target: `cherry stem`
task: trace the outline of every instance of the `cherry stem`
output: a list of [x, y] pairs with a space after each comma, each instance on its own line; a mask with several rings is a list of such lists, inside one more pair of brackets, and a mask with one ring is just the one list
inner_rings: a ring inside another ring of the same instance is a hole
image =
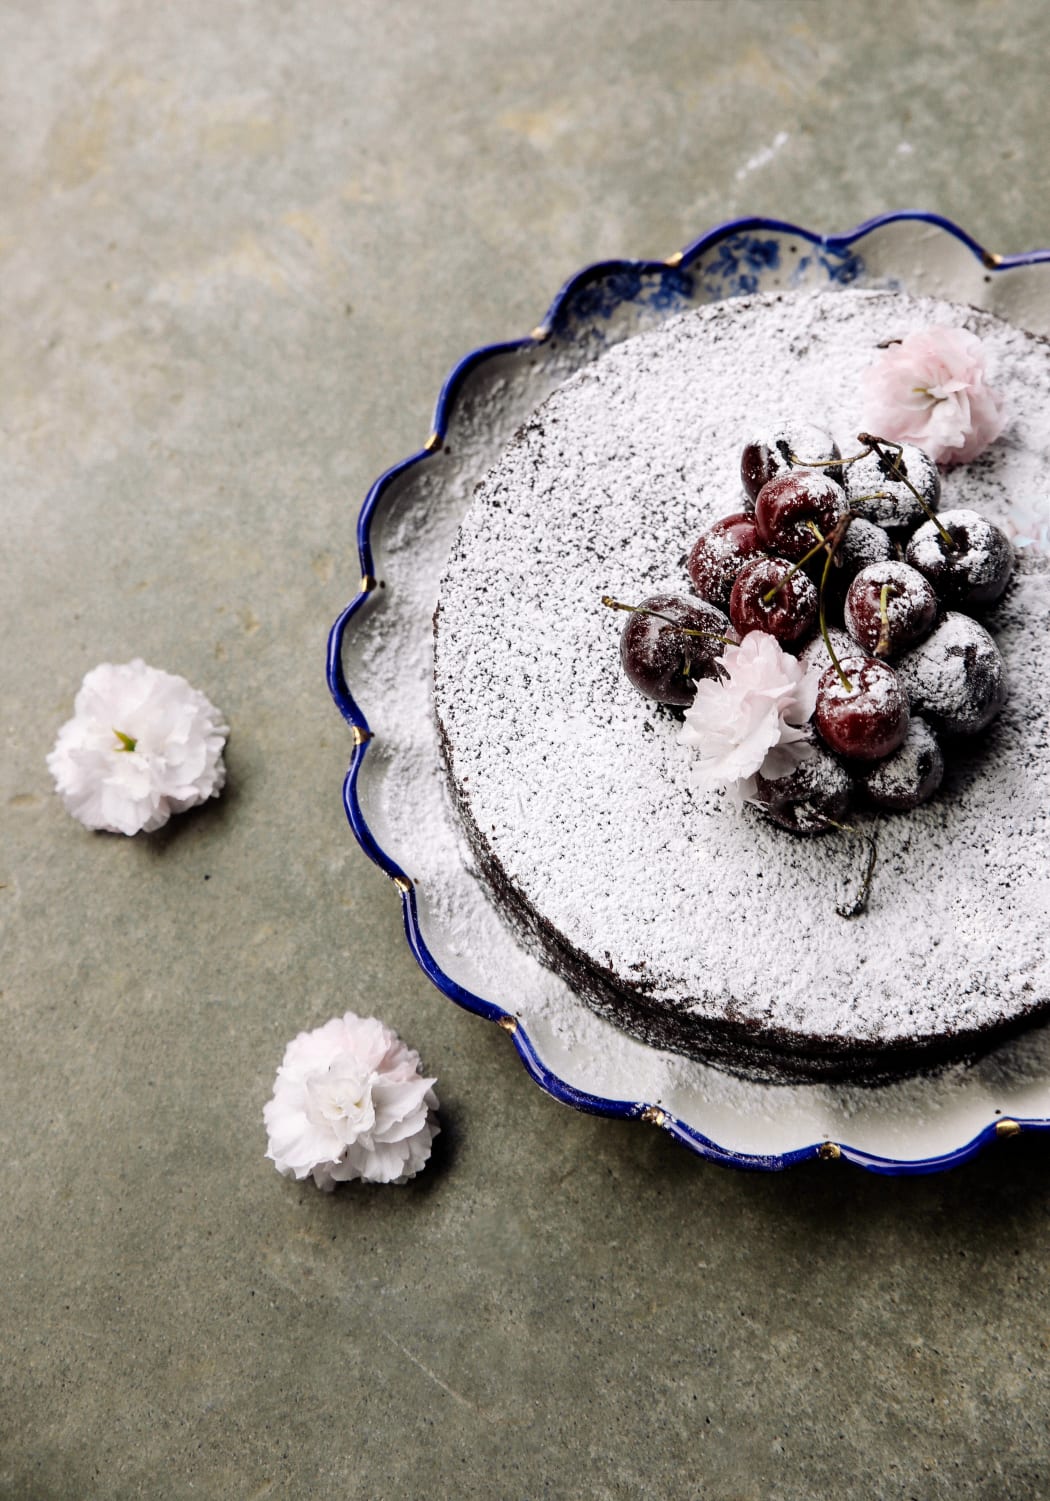
[[848, 465], [865, 456], [865, 454], [858, 454], [848, 458], [834, 458], [812, 461], [804, 459], [790, 450], [788, 456], [790, 462], [795, 465], [807, 468], [820, 468], [843, 467]]
[[[880, 458], [891, 464], [894, 477], [904, 484], [909, 489], [929, 520], [933, 521], [945, 544], [953, 550], [957, 549], [955, 541], [942, 525], [934, 512], [908, 477], [901, 461], [903, 445], [863, 432], [857, 435], [857, 440], [868, 445], [868, 451], [876, 453]], [[895, 449], [895, 454], [887, 454], [885, 448]]]
[[874, 654], [878, 656], [888, 656], [890, 649], [890, 625], [888, 611], [888, 601], [891, 596], [895, 597], [899, 591], [897, 587], [890, 582], [886, 582], [881, 586], [879, 604], [880, 627]]
[[836, 913], [846, 919], [852, 919], [862, 914], [866, 909], [877, 859], [877, 842], [873, 836], [854, 826], [845, 824], [826, 818], [824, 822], [826, 826], [865, 840], [868, 845], [868, 857], [859, 892], [857, 896], [849, 906], [836, 906]]
[[[762, 596], [762, 602], [767, 605], [772, 603], [776, 596], [805, 564], [825, 547], [826, 544], [822, 538], [797, 561], [791, 567], [786, 575], [774, 586]], [[811, 523], [807, 523], [815, 531], [815, 526]]]
[[845, 673], [831, 641], [826, 621], [825, 601], [827, 580], [837, 550], [856, 514], [848, 510], [839, 520], [828, 538], [824, 538], [813, 520], [806, 523], [817, 538], [820, 544], [827, 546], [827, 558], [822, 572], [818, 597], [818, 620], [820, 633], [831, 661], [846, 692], [852, 692], [852, 684]]
[[[955, 541], [937, 519], [936, 515], [907, 475], [901, 463], [902, 445], [891, 440], [863, 432], [857, 435], [857, 440], [866, 445], [863, 451], [847, 458], [808, 461], [789, 451], [788, 457], [791, 463], [810, 468], [846, 467], [874, 452], [892, 465], [893, 475], [910, 490], [928, 519], [934, 522], [945, 544], [952, 549], [956, 548]], [[861, 499], [889, 498], [879, 494]], [[894, 449], [896, 454], [890, 455], [885, 452], [886, 447]]]
[[718, 641], [726, 645], [737, 645], [738, 643], [715, 632], [708, 632], [683, 626], [671, 617], [643, 606], [636, 606], [620, 602], [605, 594], [601, 600], [602, 604], [611, 609], [647, 615], [664, 621], [686, 635], [703, 639]]
[[833, 554], [829, 552], [822, 574], [818, 602], [818, 620], [820, 633], [839, 679], [847, 693], [852, 693], [853, 686], [846, 674], [834, 649], [826, 623], [825, 600], [826, 585], [832, 562]]

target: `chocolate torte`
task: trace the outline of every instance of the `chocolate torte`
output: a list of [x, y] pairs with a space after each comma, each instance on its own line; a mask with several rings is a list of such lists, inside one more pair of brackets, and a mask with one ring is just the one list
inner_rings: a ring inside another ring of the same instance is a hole
[[1008, 592], [983, 618], [1006, 663], [1010, 691], [1003, 712], [981, 736], [953, 740], [946, 778], [933, 800], [911, 813], [876, 816], [861, 807], [853, 821], [878, 831], [879, 870], [864, 915], [848, 922], [835, 912], [863, 860], [854, 840], [836, 833], [812, 837], [787, 831], [717, 792], [698, 790], [691, 751], [680, 743], [676, 712], [640, 698], [618, 668], [619, 618], [600, 607], [605, 592], [627, 601], [689, 590], [685, 559], [700, 531], [740, 505], [740, 452], [753, 436], [790, 418], [829, 431], [848, 455], [863, 421], [860, 374], [887, 342], [940, 322], [977, 333], [1011, 417], [1003, 434], [980, 459], [943, 473], [942, 507], [968, 507], [1005, 526], [1012, 507], [1050, 502], [1050, 344], [982, 311], [886, 290], [751, 296], [693, 311], [616, 347], [562, 385], [529, 419], [478, 487], [447, 564], [435, 619], [435, 704], [449, 782], [483, 881], [520, 936], [595, 1009], [641, 1040], [757, 1079], [874, 1081], [972, 1056], [1041, 1017], [1050, 1003], [1050, 894], [1045, 845], [1050, 805], [1050, 573], [1045, 556], [1022, 549]]

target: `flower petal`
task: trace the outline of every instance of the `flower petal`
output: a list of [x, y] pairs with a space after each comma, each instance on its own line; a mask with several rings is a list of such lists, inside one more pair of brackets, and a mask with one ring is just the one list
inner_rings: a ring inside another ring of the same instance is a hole
[[437, 1108], [433, 1078], [420, 1075], [418, 1055], [377, 1018], [362, 1018], [349, 1011], [311, 1031], [301, 1033], [288, 1044], [275, 1081], [274, 1092], [263, 1113], [268, 1135], [268, 1155], [280, 1172], [302, 1178], [312, 1175], [318, 1187], [328, 1191], [338, 1182], [360, 1178], [378, 1182], [405, 1182], [427, 1162], [437, 1126], [432, 1114]]
[[970, 462], [1001, 434], [1007, 418], [1002, 398], [987, 384], [984, 349], [978, 337], [966, 330], [936, 324], [885, 348], [862, 375], [865, 427], [895, 442], [912, 443], [924, 449], [935, 462], [946, 464]]
[[130, 834], [160, 828], [174, 812], [182, 811], [218, 794], [226, 780], [222, 754], [228, 727], [212, 704], [184, 679], [146, 665], [140, 658], [124, 664], [101, 664], [86, 675], [76, 696], [74, 717], [62, 727], [47, 762], [66, 809], [88, 828]]
[[693, 704], [686, 710], [679, 742], [700, 752], [697, 776], [701, 786], [733, 788], [736, 800], [750, 794], [744, 790], [781, 740], [795, 741], [801, 738], [797, 727], [811, 718], [816, 700], [816, 681], [807, 675], [797, 659], [784, 652], [774, 637], [762, 631], [751, 631], [738, 646], [727, 646], [721, 660], [725, 675], [721, 679], [700, 681]]

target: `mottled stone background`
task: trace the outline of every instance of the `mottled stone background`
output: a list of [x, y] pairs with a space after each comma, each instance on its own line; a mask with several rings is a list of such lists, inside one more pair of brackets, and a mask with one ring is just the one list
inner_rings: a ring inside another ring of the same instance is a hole
[[[887, 1182], [835, 1164], [758, 1177], [703, 1166], [653, 1130], [584, 1117], [558, 1106], [528, 1083], [504, 1034], [459, 1012], [427, 985], [404, 948], [395, 893], [352, 844], [339, 804], [349, 739], [323, 687], [324, 635], [357, 581], [353, 518], [370, 479], [424, 438], [441, 375], [469, 347], [530, 329], [567, 273], [604, 255], [665, 255], [729, 214], [760, 211], [840, 230], [883, 208], [923, 206], [953, 215], [993, 249], [1013, 253], [1050, 240], [1045, 86], [1050, 14], [1035, 0], [648, 0], [527, 0], [213, 0], [7, 0], [0, 10], [0, 418], [3, 427], [1, 980], [0, 1497], [261, 1498], [768, 1501], [1044, 1497], [1048, 1492], [1047, 1152], [1023, 1138], [942, 1179]], [[408, 1035], [440, 1078], [445, 1127], [433, 1166], [408, 1188], [322, 1195], [279, 1179], [265, 1159], [260, 1112], [287, 1037], [345, 1007], [379, 1012]], [[230, 789], [221, 802], [146, 840], [88, 836], [53, 798], [43, 758], [87, 667], [136, 655], [189, 676], [230, 715]]]

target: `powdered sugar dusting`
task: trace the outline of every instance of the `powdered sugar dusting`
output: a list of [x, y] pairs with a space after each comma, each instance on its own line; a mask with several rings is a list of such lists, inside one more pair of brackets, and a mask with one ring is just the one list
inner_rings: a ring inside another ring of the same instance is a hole
[[[942, 727], [957, 734], [975, 734], [995, 716], [1005, 691], [1004, 665], [996, 642], [979, 622], [960, 612], [948, 611], [930, 636], [902, 657], [896, 667], [913, 706], [930, 714]], [[1035, 700], [1030, 699], [1028, 681], [1023, 675], [1018, 685], [1022, 699], [1022, 710], [1045, 709], [1045, 699], [1037, 682]], [[1024, 659], [1018, 654], [1014, 659], [1019, 666]]]
[[910, 719], [905, 740], [897, 750], [864, 775], [865, 785], [881, 806], [908, 810], [931, 793], [943, 778], [944, 759], [934, 732], [922, 718], [916, 715]]
[[[1001, 577], [1000, 566], [1011, 549], [1005, 533], [971, 509], [957, 508], [944, 511], [938, 518], [939, 526], [952, 536], [965, 531], [966, 547], [961, 573], [969, 588], [988, 589]], [[934, 570], [943, 565], [946, 545], [937, 524], [931, 521], [919, 527], [909, 543], [907, 551], [909, 562], [922, 571]]]
[[436, 683], [458, 782], [468, 788], [473, 813], [511, 880], [572, 944], [622, 974], [638, 975], [651, 1002], [704, 1015], [722, 1014], [728, 1004], [742, 1020], [831, 1036], [894, 1039], [978, 1026], [1050, 996], [1045, 916], [1050, 896], [1043, 855], [1050, 794], [1045, 707], [1050, 681], [1045, 650], [1050, 594], [1033, 557], [990, 621], [1015, 681], [1024, 683], [982, 745], [966, 748], [940, 795], [923, 810], [880, 820], [881, 865], [869, 912], [860, 923], [842, 923], [831, 910], [855, 877], [856, 853], [845, 841], [797, 838], [696, 789], [671, 716], [640, 699], [618, 672], [617, 623], [597, 606], [603, 591], [628, 599], [689, 589], [682, 559], [703, 527], [740, 506], [738, 464], [745, 440], [792, 415], [830, 430], [846, 454], [858, 448], [860, 373], [880, 342], [940, 320], [979, 332], [1015, 416], [994, 450], [944, 480], [945, 500], [1001, 520], [1013, 495], [1036, 493], [1046, 485], [1050, 363], [1045, 345], [977, 311], [890, 294], [856, 293], [752, 299], [687, 315], [655, 334], [631, 340], [576, 376], [539, 411], [480, 486], [443, 580]]

